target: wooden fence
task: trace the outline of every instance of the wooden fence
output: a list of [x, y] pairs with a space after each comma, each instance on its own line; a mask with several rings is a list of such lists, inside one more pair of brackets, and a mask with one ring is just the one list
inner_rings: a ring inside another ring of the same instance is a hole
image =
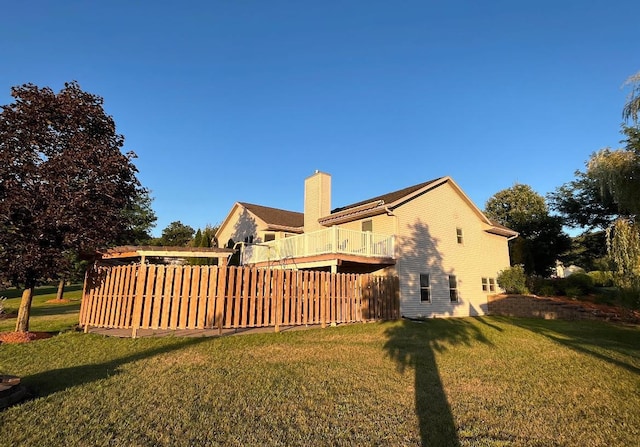
[[277, 332], [281, 326], [349, 323], [371, 320], [399, 318], [398, 278], [356, 274], [333, 274], [328, 272], [261, 269], [245, 267], [210, 266], [172, 266], [139, 264], [120, 266], [95, 266], [87, 272], [80, 314], [80, 326], [131, 329], [135, 337], [137, 329], [192, 329], [274, 327]]

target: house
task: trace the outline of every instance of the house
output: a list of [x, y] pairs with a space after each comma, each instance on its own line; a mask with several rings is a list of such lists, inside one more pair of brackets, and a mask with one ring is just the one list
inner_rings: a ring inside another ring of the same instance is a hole
[[331, 210], [331, 175], [317, 171], [305, 180], [304, 213], [299, 213], [239, 202], [235, 203], [216, 235], [221, 244], [228, 241], [241, 247], [241, 263], [260, 267], [302, 269], [320, 269], [336, 272], [373, 273], [379, 275], [397, 275], [399, 279], [401, 315], [408, 317], [435, 317], [481, 315], [487, 312], [487, 296], [499, 292], [496, 280], [499, 271], [509, 266], [508, 240], [517, 237], [517, 233], [489, 220], [450, 177], [443, 177]]

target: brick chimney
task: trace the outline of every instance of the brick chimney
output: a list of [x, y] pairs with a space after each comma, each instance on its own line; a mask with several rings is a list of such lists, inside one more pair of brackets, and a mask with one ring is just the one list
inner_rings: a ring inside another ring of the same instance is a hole
[[319, 230], [325, 228], [317, 222], [319, 218], [329, 215], [331, 211], [331, 178], [330, 174], [324, 173], [316, 170], [314, 174], [305, 179], [304, 208], [304, 233]]

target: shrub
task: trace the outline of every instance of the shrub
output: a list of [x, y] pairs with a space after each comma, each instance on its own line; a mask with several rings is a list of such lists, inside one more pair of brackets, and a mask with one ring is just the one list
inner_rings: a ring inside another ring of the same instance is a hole
[[566, 293], [567, 297], [573, 298], [577, 298], [583, 295], [582, 290], [578, 287], [572, 286], [568, 286], [566, 289]]
[[526, 285], [527, 278], [522, 265], [517, 265], [504, 270], [503, 270], [498, 273], [497, 280], [498, 284], [506, 293], [513, 294], [528, 294], [529, 291]]
[[536, 295], [541, 296], [559, 296], [566, 295], [566, 290], [568, 286], [565, 278], [552, 278], [530, 277], [527, 283], [529, 290]]
[[548, 297], [553, 296], [555, 296], [559, 294], [553, 285], [549, 284], [548, 285], [544, 285], [538, 290], [534, 292], [536, 295]]
[[609, 287], [613, 286], [613, 276], [612, 272], [608, 271], [592, 271], [587, 274], [592, 278], [594, 287]]
[[566, 287], [567, 295], [571, 296], [569, 293], [569, 289], [576, 289], [580, 291], [579, 295], [584, 295], [589, 293], [593, 289], [594, 283], [593, 279], [588, 274], [582, 273], [575, 273], [565, 278]]

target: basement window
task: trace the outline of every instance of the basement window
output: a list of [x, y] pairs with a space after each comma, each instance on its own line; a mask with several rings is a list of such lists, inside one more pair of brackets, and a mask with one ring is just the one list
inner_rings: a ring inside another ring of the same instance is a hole
[[430, 274], [420, 274], [420, 288], [421, 302], [431, 302], [430, 278]]
[[493, 278], [482, 278], [482, 290], [485, 292], [495, 292], [496, 290], [496, 280]]

